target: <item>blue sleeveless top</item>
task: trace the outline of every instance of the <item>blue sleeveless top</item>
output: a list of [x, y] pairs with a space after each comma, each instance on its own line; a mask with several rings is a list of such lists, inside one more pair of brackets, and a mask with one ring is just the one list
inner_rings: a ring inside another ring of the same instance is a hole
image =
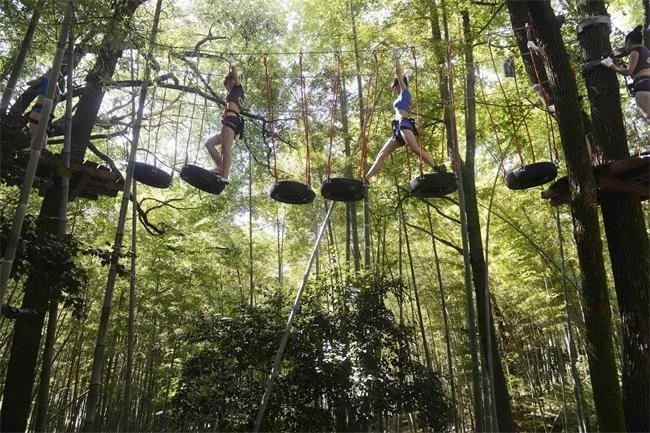
[[394, 108], [408, 112], [410, 112], [412, 103], [411, 99], [411, 95], [408, 89], [403, 89], [400, 93], [397, 98], [393, 104]]
[[40, 83], [38, 91], [38, 95], [45, 95], [46, 93], [49, 81], [49, 77], [46, 75], [44, 75], [40, 77]]

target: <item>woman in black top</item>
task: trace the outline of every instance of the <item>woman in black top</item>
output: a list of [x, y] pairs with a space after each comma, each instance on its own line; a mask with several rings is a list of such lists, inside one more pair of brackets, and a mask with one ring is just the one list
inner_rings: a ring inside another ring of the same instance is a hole
[[646, 47], [642, 46], [642, 26], [637, 26], [634, 30], [626, 35], [625, 42], [625, 47], [629, 53], [629, 65], [625, 68], [615, 65], [610, 57], [601, 61], [602, 64], [623, 75], [631, 76], [634, 80], [634, 84], [635, 98], [637, 105], [646, 121], [650, 123], [650, 51]]
[[[243, 119], [240, 114], [244, 101], [244, 92], [235, 63], [231, 63], [229, 67], [229, 72], [224, 79], [223, 84], [227, 91], [225, 110], [221, 122], [222, 125], [220, 133], [213, 136], [206, 141], [205, 145], [211, 157], [216, 165], [216, 172], [219, 177], [221, 182], [229, 184], [229, 175], [232, 159], [232, 146], [237, 135], [242, 136], [244, 128]], [[221, 144], [221, 153], [216, 147]]]

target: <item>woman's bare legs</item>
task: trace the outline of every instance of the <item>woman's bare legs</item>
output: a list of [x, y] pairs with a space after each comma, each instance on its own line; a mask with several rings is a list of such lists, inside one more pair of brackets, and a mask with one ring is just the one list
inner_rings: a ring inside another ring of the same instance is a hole
[[365, 179], [368, 180], [378, 172], [382, 166], [386, 157], [392, 153], [399, 145], [393, 136], [387, 140], [377, 155], [371, 167], [366, 174]]
[[641, 112], [646, 122], [650, 122], [650, 92], [642, 91], [637, 91], [635, 94], [635, 100], [639, 109]]
[[[220, 133], [216, 134], [208, 139], [205, 144], [206, 149], [215, 163], [217, 172], [221, 176], [228, 179], [232, 160], [232, 147], [235, 137], [235, 132], [229, 127], [223, 125]], [[221, 144], [221, 152], [216, 148]]]
[[219, 172], [221, 164], [221, 156], [217, 148], [218, 145], [221, 145], [221, 134], [219, 133], [211, 137], [206, 141], [205, 146], [209, 154], [215, 163], [217, 172]]
[[422, 160], [427, 164], [434, 170], [439, 169], [436, 163], [427, 152], [418, 145], [417, 139], [415, 135], [412, 130], [406, 129], [401, 129], [400, 131], [402, 136], [406, 142], [408, 146], [413, 152], [419, 156], [421, 155]]
[[223, 125], [220, 134], [221, 138], [221, 156], [222, 154], [221, 164], [219, 168], [220, 175], [225, 178], [229, 178], [229, 173], [231, 165], [232, 159], [232, 149], [235, 138], [235, 131], [229, 127]]

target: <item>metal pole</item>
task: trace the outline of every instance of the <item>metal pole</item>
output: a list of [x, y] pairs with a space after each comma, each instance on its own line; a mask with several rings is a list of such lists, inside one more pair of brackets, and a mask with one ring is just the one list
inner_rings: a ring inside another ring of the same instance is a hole
[[313, 263], [322, 238], [330, 218], [332, 211], [336, 202], [332, 201], [322, 223], [312, 250], [311, 255], [304, 274], [302, 283], [296, 295], [293, 306], [288, 318], [287, 324], [280, 343], [272, 368], [271, 372], [268, 378], [265, 391], [262, 400], [261, 405], [258, 411], [253, 432], [259, 433], [263, 419], [268, 406], [273, 388], [274, 382], [279, 370], [293, 322], [299, 310], [301, 297], [307, 284], [311, 269]]

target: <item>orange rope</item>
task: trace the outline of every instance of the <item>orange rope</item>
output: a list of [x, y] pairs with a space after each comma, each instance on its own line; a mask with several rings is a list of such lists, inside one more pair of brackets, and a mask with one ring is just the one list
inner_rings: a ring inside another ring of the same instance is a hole
[[[550, 96], [544, 87], [540, 77], [539, 72], [537, 68], [533, 51], [529, 47], [529, 55], [531, 59], [532, 66], [537, 82], [540, 87], [540, 91], [547, 107], [550, 105]], [[532, 41], [532, 28], [527, 23], [525, 27], [526, 29], [526, 35], [528, 41]]]
[[521, 165], [524, 166], [524, 159], [516, 132], [518, 128], [516, 126], [513, 113], [504, 88], [498, 72], [490, 40], [488, 37], [488, 45], [490, 57], [495, 71], [498, 83], [505, 100], [508, 113], [512, 128], [513, 134], [514, 134], [513, 139], [517, 152], [519, 156]]
[[417, 137], [419, 149], [419, 164], [420, 176], [423, 176], [424, 173], [423, 168], [423, 158], [422, 135], [423, 131], [420, 125], [420, 111], [418, 83], [418, 68], [417, 64], [416, 51], [415, 47], [411, 47], [414, 65], [415, 89], [416, 111], [416, 121], [417, 125], [416, 128], [420, 127], [419, 133]]
[[311, 186], [310, 157], [309, 134], [308, 115], [308, 111], [306, 97], [306, 85], [305, 78], [303, 72], [303, 53], [301, 52], [299, 56], [300, 76], [301, 100], [301, 106], [303, 122], [304, 126], [306, 150], [306, 174], [305, 172], [307, 186]]
[[272, 105], [272, 97], [273, 91], [272, 86], [272, 82], [269, 76], [268, 67], [268, 60], [267, 55], [264, 55], [263, 60], [264, 65], [266, 86], [267, 94], [267, 107], [269, 128], [268, 132], [271, 136], [271, 146], [273, 154], [274, 164], [274, 168], [273, 173], [276, 183], [278, 180], [277, 160], [276, 141], [276, 136], [274, 128], [274, 121]]
[[341, 59], [339, 53], [335, 54], [337, 62], [337, 74], [334, 78], [333, 87], [333, 98], [331, 114], [331, 118], [329, 134], [329, 147], [326, 179], [329, 181], [331, 177], [331, 170], [332, 152], [334, 136], [336, 116], [336, 109], [339, 95], [339, 91], [341, 71]]

